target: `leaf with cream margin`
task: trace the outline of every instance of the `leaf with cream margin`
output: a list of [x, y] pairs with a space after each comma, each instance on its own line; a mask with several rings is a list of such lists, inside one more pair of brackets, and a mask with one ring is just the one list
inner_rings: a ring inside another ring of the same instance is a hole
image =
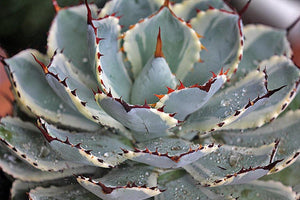
[[54, 126], [47, 123], [44, 120], [40, 119], [38, 125], [47, 140], [54, 151], [66, 160], [72, 161], [80, 164], [96, 166], [107, 168], [111, 168], [125, 161], [127, 159], [123, 156], [121, 148], [131, 148], [131, 142], [127, 139], [121, 136], [104, 129], [98, 132], [88, 133], [90, 132], [71, 132], [59, 129]]
[[[167, 199], [182, 200], [198, 199], [205, 200], [222, 200], [226, 199], [235, 200], [239, 199], [248, 200], [256, 199], [257, 200], [273, 199], [284, 200], [292, 200], [296, 198], [296, 194], [292, 191], [291, 187], [285, 186], [278, 182], [270, 181], [266, 182], [262, 181], [254, 181], [247, 184], [243, 184], [226, 186], [211, 188], [203, 187], [199, 186], [195, 180], [187, 174], [182, 174], [172, 180], [167, 181], [164, 184], [167, 190], [161, 194], [155, 197], [155, 200], [163, 200]], [[158, 178], [160, 179], [164, 182], [164, 178]], [[173, 175], [176, 176], [176, 171]]]
[[118, 16], [121, 16], [120, 21], [120, 23], [123, 27], [123, 31], [126, 31], [130, 26], [131, 25], [136, 24], [140, 19], [145, 18], [150, 15], [154, 12], [159, 9], [163, 2], [163, 0], [141, 0], [137, 1], [127, 0], [114, 0], [107, 2], [103, 8], [101, 10], [99, 17], [104, 17], [107, 15], [111, 15], [115, 13], [117, 17]]
[[155, 50], [157, 37], [160, 27], [161, 31], [161, 37], [163, 46], [162, 50], [171, 70], [180, 81], [185, 76], [189, 69], [193, 68], [193, 64], [199, 60], [199, 53], [201, 49], [201, 44], [199, 41], [197, 33], [184, 22], [176, 17], [169, 7], [165, 5], [161, 7], [159, 11], [147, 18], [146, 18], [130, 28], [125, 34], [124, 41], [124, 49], [131, 64], [134, 77], [138, 75], [151, 57], [152, 57]]
[[229, 70], [227, 76], [229, 78], [231, 77], [235, 70], [237, 70], [240, 61], [242, 57], [243, 51], [243, 38], [242, 23], [238, 14], [233, 12], [229, 12], [222, 10], [214, 9], [210, 9], [206, 11], [200, 11], [195, 18], [192, 19], [190, 23], [195, 31], [199, 34], [203, 36], [200, 40], [207, 50], [200, 51], [200, 57], [202, 61], [195, 63], [192, 69], [190, 69], [188, 74], [183, 78], [183, 83], [187, 85], [192, 85], [198, 83], [202, 84], [206, 82], [210, 78], [211, 71], [216, 72], [220, 71], [222, 67], [224, 71]]
[[50, 64], [46, 67], [43, 63], [39, 63], [44, 70], [46, 78], [49, 84], [54, 90], [63, 100], [76, 108], [80, 112], [88, 118], [93, 121], [105, 126], [109, 126], [126, 132], [125, 128], [122, 125], [112, 118], [104, 111], [100, 108], [95, 101], [94, 96], [93, 90], [86, 85], [79, 79], [77, 74], [72, 71], [69, 66], [73, 64], [67, 61], [67, 59], [62, 52], [58, 52], [52, 57]]
[[92, 21], [94, 28], [95, 26], [96, 34], [97, 46], [96, 50], [97, 58], [97, 68], [95, 68], [97, 76], [98, 83], [102, 86], [103, 90], [111, 91], [112, 95], [116, 97], [121, 97], [128, 101], [130, 96], [130, 92], [132, 84], [132, 82], [129, 76], [126, 68], [123, 62], [122, 53], [119, 48], [119, 42], [120, 30], [119, 19], [110, 15], [109, 17], [97, 20]]
[[99, 198], [93, 194], [87, 190], [86, 190], [79, 185], [78, 184], [76, 185], [61, 186], [59, 187], [53, 186], [45, 188], [41, 187], [38, 187], [34, 189], [31, 189], [28, 195], [31, 200], [49, 200], [53, 199], [58, 200], [74, 200], [72, 199], [81, 200], [96, 200]]
[[140, 165], [135, 166], [130, 166], [119, 168], [114, 169], [104, 176], [104, 177], [97, 179], [88, 178], [83, 176], [78, 176], [77, 181], [85, 188], [93, 193], [99, 197], [103, 199], [112, 200], [128, 200], [126, 199], [139, 200], [145, 199], [159, 194], [163, 191], [157, 188], [157, 177], [158, 173], [154, 171], [151, 167]]
[[98, 168], [94, 167], [87, 167], [87, 166], [69, 169], [67, 169], [60, 171], [54, 172], [56, 171], [43, 171], [36, 168], [32, 166], [28, 163], [27, 162], [22, 160], [16, 156], [11, 153], [3, 144], [1, 144], [0, 149], [0, 166], [3, 171], [11, 176], [16, 179], [23, 180], [21, 181], [39, 182], [52, 180], [66, 177], [71, 176], [74, 174], [92, 174], [96, 172]]
[[197, 131], [201, 133], [211, 132], [231, 123], [237, 119], [244, 116], [248, 113], [254, 109], [259, 105], [264, 103], [267, 98], [276, 91], [267, 91], [265, 84], [266, 79], [264, 73], [260, 71], [253, 71], [252, 73], [248, 74], [248, 76], [234, 85], [223, 90], [212, 98], [203, 106], [197, 111], [189, 115], [186, 120], [178, 134], [183, 137], [191, 138], [197, 133], [193, 133], [193, 131]]
[[161, 168], [178, 168], [196, 161], [200, 158], [205, 156], [210, 153], [216, 151], [220, 146], [215, 144], [205, 145], [204, 146], [196, 144], [191, 143], [191, 142], [175, 138], [165, 137], [163, 138], [159, 138], [144, 142], [140, 143], [134, 150], [123, 149], [125, 157], [132, 160], [143, 163], [153, 166]]
[[279, 160], [283, 159], [283, 161], [277, 164], [275, 168], [270, 172], [273, 173], [279, 171], [290, 165], [297, 160], [300, 153], [299, 144], [299, 131], [300, 115], [300, 111], [298, 110], [296, 111], [291, 111], [287, 113], [283, 116], [264, 126], [258, 129], [236, 130], [226, 130], [218, 132], [216, 136], [222, 138], [221, 140], [226, 143], [232, 145], [238, 145], [244, 147], [255, 147], [266, 143], [270, 143], [271, 141], [276, 139], [280, 141], [279, 143], [278, 150], [274, 158], [275, 160]]
[[181, 82], [180, 86], [176, 90], [172, 91], [165, 95], [156, 95], [160, 100], [156, 104], [156, 109], [163, 108], [164, 112], [171, 113], [176, 113], [175, 118], [182, 121], [190, 114], [198, 110], [208, 102], [212, 97], [223, 85], [227, 79], [225, 74], [219, 74], [218, 76], [216, 75], [203, 85], [194, 85], [189, 87], [185, 87]]
[[224, 145], [212, 153], [206, 156], [201, 158], [197, 161], [182, 167], [198, 181], [200, 185], [209, 187], [213, 187], [223, 185], [227, 185], [247, 183], [268, 174], [270, 170], [274, 169], [278, 163], [279, 163], [283, 160], [274, 160], [275, 155], [278, 147], [278, 140], [268, 145], [264, 145], [256, 148], [249, 148], [225, 145]]
[[136, 104], [143, 104], [145, 100], [151, 104], [156, 103], [157, 99], [154, 94], [166, 94], [168, 91], [167, 87], [171, 88], [175, 88], [177, 84], [177, 79], [172, 73], [166, 61], [163, 57], [159, 57], [155, 58], [150, 58], [146, 65], [142, 70], [140, 74], [136, 78], [132, 88], [131, 95], [131, 103]]
[[189, 0], [185, 0], [181, 3], [178, 3], [172, 6], [172, 9], [177, 16], [184, 19], [186, 21], [188, 21], [193, 18], [197, 15], [197, 11], [205, 11], [212, 7], [218, 9], [223, 9], [229, 11], [233, 11], [221, 0], [192, 0], [194, 1]]
[[171, 114], [165, 113], [156, 109], [152, 108], [146, 104], [142, 106], [138, 105], [130, 105], [121, 99], [114, 98], [109, 94], [105, 94], [101, 92], [95, 95], [95, 98], [101, 108], [111, 116], [125, 126], [133, 131], [141, 133], [147, 133], [151, 137], [159, 137], [165, 135], [169, 128], [176, 126], [180, 122], [174, 118]]
[[48, 171], [46, 170], [56, 171], [73, 168], [80, 167], [84, 165], [70, 162], [64, 160], [57, 154], [53, 152], [51, 148], [43, 137], [39, 130], [32, 124], [28, 122], [24, 122], [17, 118], [6, 117], [1, 119], [0, 130], [0, 138], [1, 142], [17, 156], [21, 159], [27, 161], [29, 164], [38, 169]]
[[43, 73], [43, 71], [38, 63], [34, 59], [33, 55], [38, 59], [46, 63], [48, 59], [37, 51], [36, 50], [28, 49], [29, 50], [22, 51], [13, 57], [5, 60], [9, 70], [14, 91], [17, 95], [16, 96], [21, 107], [25, 108], [30, 113], [32, 113], [37, 116], [43, 116], [47, 120], [54, 123], [59, 124], [65, 127], [72, 127], [76, 129], [94, 130], [98, 129], [98, 125], [88, 120], [79, 113], [72, 109], [68, 104], [64, 102], [59, 98], [48, 84]]
[[[95, 67], [95, 57], [91, 57], [89, 53], [91, 48], [88, 39], [88, 34], [87, 13], [87, 9], [85, 5], [81, 5], [67, 8], [63, 8], [59, 10], [54, 19], [50, 28], [47, 45], [47, 55], [52, 56], [57, 49], [64, 49], [64, 53], [66, 57], [70, 60], [74, 67], [72, 69], [74, 73], [78, 74], [77, 76], [86, 84], [90, 87], [97, 85], [93, 71]], [[97, 11], [97, 7], [94, 5], [90, 5], [92, 15], [96, 16]]]
[[292, 60], [284, 56], [274, 56], [267, 60], [264, 61], [259, 64], [260, 70], [267, 70], [265, 71], [267, 78], [267, 86], [269, 90], [272, 90], [284, 86], [281, 90], [275, 93], [272, 97], [267, 100], [265, 104], [258, 107], [246, 116], [242, 118], [237, 120], [228, 126], [224, 127], [226, 129], [243, 129], [250, 128], [259, 127], [270, 121], [274, 120], [279, 114], [283, 112], [292, 101], [296, 95], [299, 90], [300, 76], [300, 71], [295, 65]]
[[244, 31], [245, 43], [243, 55], [243, 58], [239, 64], [239, 68], [234, 76], [232, 77], [232, 81], [235, 82], [246, 75], [251, 71], [256, 69], [259, 63], [264, 60], [271, 58], [274, 55], [284, 55], [291, 59], [292, 52], [291, 48], [286, 36], [286, 31], [284, 30], [277, 29], [263, 25], [256, 25], [250, 24], [252, 25], [246, 25], [243, 30]]

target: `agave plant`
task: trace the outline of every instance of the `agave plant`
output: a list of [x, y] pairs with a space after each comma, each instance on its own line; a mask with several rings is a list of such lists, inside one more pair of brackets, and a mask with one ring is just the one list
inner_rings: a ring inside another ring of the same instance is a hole
[[[274, 174], [289, 166], [297, 160], [299, 153], [299, 132], [300, 110], [290, 111], [275, 120], [288, 106], [298, 91], [300, 72], [290, 59], [292, 55], [286, 36], [288, 32], [261, 25], [248, 25], [244, 27], [239, 13], [220, 0], [170, 1], [166, 0], [112, 0], [105, 4], [99, 15], [96, 5], [86, 4], [65, 8], [56, 7], [57, 13], [49, 31], [47, 56], [32, 49], [25, 50], [10, 58], [1, 60], [6, 64], [18, 105], [29, 117], [2, 117], [0, 127], [1, 151], [0, 167], [15, 179], [11, 194], [13, 199], [22, 199], [27, 191], [30, 199], [220, 199], [296, 199], [300, 187], [290, 187], [299, 184], [299, 162], [278, 178]], [[266, 175], [277, 180], [256, 180]]]

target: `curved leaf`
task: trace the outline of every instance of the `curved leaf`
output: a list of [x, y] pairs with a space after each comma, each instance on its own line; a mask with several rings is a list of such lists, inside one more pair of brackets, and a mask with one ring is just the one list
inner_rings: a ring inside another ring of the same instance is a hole
[[92, 167], [85, 167], [87, 166], [77, 168], [67, 169], [59, 171], [43, 171], [36, 168], [32, 166], [28, 163], [23, 161], [15, 156], [7, 150], [6, 150], [4, 145], [0, 145], [0, 166], [3, 171], [8, 174], [12, 176], [13, 178], [18, 179], [24, 181], [39, 182], [52, 180], [66, 177], [71, 176], [74, 174], [90, 174], [95, 173], [96, 169], [98, 168]]
[[53, 186], [46, 188], [40, 187], [30, 190], [29, 194], [29, 198], [33, 200], [49, 200], [53, 199], [60, 200], [70, 200], [74, 199], [79, 200], [95, 200], [99, 199], [95, 195], [79, 186], [80, 185], [69, 185], [67, 186], [63, 186], [59, 187]]
[[218, 75], [212, 78], [202, 86], [198, 85], [194, 85], [189, 87], [185, 87], [182, 83], [175, 91], [169, 92], [169, 94], [163, 95], [156, 95], [161, 99], [156, 104], [156, 109], [163, 108], [164, 112], [172, 113], [176, 113], [175, 118], [182, 121], [190, 114], [196, 111], [208, 102], [213, 95], [220, 89], [226, 80], [226, 76], [223, 74]]
[[50, 170], [57, 171], [72, 168], [79, 167], [83, 164], [77, 164], [63, 160], [58, 154], [52, 152], [51, 148], [43, 137], [40, 132], [35, 126], [28, 122], [24, 122], [17, 118], [6, 117], [1, 119], [0, 132], [0, 140], [16, 155], [20, 158], [26, 161], [34, 167], [43, 170]]
[[167, 6], [162, 6], [158, 12], [143, 20], [139, 23], [132, 27], [125, 33], [124, 42], [124, 48], [131, 63], [134, 77], [136, 77], [152, 56], [155, 49], [156, 41], [159, 29], [161, 27], [161, 37], [163, 45], [163, 51], [167, 62], [171, 69], [172, 73], [175, 73], [177, 78], [181, 80], [185, 76], [187, 71], [192, 68], [193, 64], [199, 60], [199, 53], [201, 49], [201, 45], [198, 39], [196, 32], [192, 29], [183, 21], [177, 18], [173, 12]]
[[115, 13], [117, 16], [121, 16], [120, 21], [120, 23], [123, 27], [123, 31], [127, 30], [130, 26], [131, 25], [135, 24], [141, 19], [146, 17], [150, 15], [154, 12], [162, 5], [163, 1], [164, 0], [141, 0], [137, 1], [127, 0], [112, 0], [105, 4], [105, 6], [101, 10], [100, 17], [104, 17], [107, 15], [111, 15]]
[[239, 71], [238, 69], [235, 76], [234, 76], [232, 81], [236, 81], [238, 79], [243, 77], [251, 71], [256, 69], [258, 64], [263, 60], [268, 59], [274, 55], [284, 55], [290, 58], [292, 54], [291, 48], [286, 36], [286, 31], [277, 29], [263, 25], [246, 25], [244, 28], [245, 45], [244, 49], [243, 58], [239, 66]]
[[262, 126], [262, 125], [275, 119], [279, 114], [283, 112], [292, 101], [296, 95], [299, 89], [300, 77], [300, 70], [295, 66], [291, 60], [286, 57], [282, 56], [274, 56], [267, 60], [264, 61], [259, 64], [260, 70], [265, 69], [267, 78], [267, 88], [271, 90], [284, 86], [286, 86], [283, 88], [266, 101], [266, 103], [258, 107], [246, 116], [225, 127], [225, 129], [242, 129], [258, 127]]
[[124, 101], [120, 99], [113, 98], [110, 94], [107, 95], [101, 92], [96, 94], [95, 98], [101, 108], [107, 112], [111, 116], [117, 120], [121, 123], [126, 127], [134, 131], [142, 133], [150, 133], [150, 136], [155, 137], [164, 136], [168, 129], [177, 125], [178, 121], [171, 115], [158, 110], [152, 108], [146, 104], [143, 106], [133, 106], [128, 104]]
[[51, 125], [40, 119], [39, 122], [39, 126], [50, 145], [60, 156], [67, 160], [82, 164], [89, 165], [98, 166], [106, 168], [111, 168], [121, 163], [127, 159], [123, 156], [121, 148], [130, 148], [130, 141], [108, 131], [103, 131], [96, 133], [89, 133], [81, 132], [73, 133], [59, 129]]
[[153, 166], [161, 168], [177, 168], [189, 164], [210, 153], [214, 151], [221, 146], [212, 144], [203, 146], [201, 145], [195, 145], [192, 143], [181, 139], [169, 138], [160, 138], [141, 143], [134, 151], [124, 149], [124, 156], [132, 160], [143, 163]]
[[279, 118], [272, 123], [266, 125], [258, 129], [257, 129], [222, 131], [218, 133], [224, 142], [233, 145], [237, 145], [245, 147], [253, 147], [267, 143], [270, 143], [271, 141], [276, 139], [280, 141], [279, 144], [278, 151], [274, 158], [275, 160], [279, 160], [283, 159], [283, 161], [277, 164], [274, 170], [273, 169], [271, 173], [279, 171], [295, 162], [300, 153], [299, 144], [299, 132], [300, 114], [300, 110], [294, 112], [292, 111], [288, 112], [285, 116]]
[[230, 78], [231, 76], [238, 67], [238, 65], [242, 57], [243, 51], [243, 40], [242, 23], [240, 19], [239, 15], [233, 12], [229, 12], [222, 10], [218, 10], [212, 8], [206, 11], [200, 11], [195, 18], [191, 19], [191, 24], [194, 30], [199, 34], [203, 36], [200, 40], [207, 50], [200, 52], [200, 57], [202, 61], [194, 64], [193, 68], [189, 71], [188, 75], [184, 78], [183, 82], [188, 85], [192, 85], [198, 83], [202, 84], [208, 81], [211, 71], [216, 72], [220, 71], [221, 67], [228, 71], [227, 77]]
[[77, 180], [81, 185], [101, 198], [111, 200], [117, 199], [118, 200], [125, 200], [129, 199], [136, 200], [145, 199], [159, 194], [163, 191], [156, 187], [157, 183], [157, 173], [154, 172], [152, 168], [145, 166], [130, 166], [118, 169], [114, 169], [109, 173], [103, 177], [95, 180], [81, 176], [78, 176]]
[[72, 127], [77, 129], [94, 130], [98, 128], [97, 124], [93, 123], [82, 116], [77, 112], [72, 109], [68, 104], [64, 102], [59, 98], [48, 84], [44, 76], [41, 68], [37, 62], [36, 62], [31, 54], [34, 54], [36, 58], [44, 62], [48, 60], [44, 56], [35, 50], [30, 49], [21, 52], [13, 57], [5, 60], [10, 72], [11, 79], [13, 83], [14, 89], [17, 94], [17, 96], [22, 107], [26, 108], [30, 112], [38, 116], [43, 116], [45, 119], [54, 123], [60, 124], [66, 127]]
[[[47, 55], [52, 56], [57, 49], [64, 49], [64, 53], [74, 66], [73, 70], [74, 73], [78, 74], [78, 77], [90, 87], [96, 86], [96, 82], [93, 70], [95, 66], [95, 62], [94, 58], [91, 58], [89, 53], [91, 46], [89, 47], [88, 38], [87, 9], [85, 5], [82, 5], [73, 7], [60, 9], [53, 21], [49, 33], [47, 47], [48, 45]], [[96, 16], [97, 7], [94, 5], [90, 5], [91, 9], [93, 15]]]
[[178, 3], [173, 6], [172, 5], [172, 9], [177, 16], [184, 19], [184, 20], [188, 21], [197, 15], [197, 12], [201, 11], [205, 11], [212, 7], [218, 9], [223, 9], [229, 11], [233, 11], [221, 0], [192, 0], [194, 1], [188, 0], [186, 0], [181, 3]]
[[176, 78], [172, 73], [166, 61], [162, 56], [157, 58], [150, 58], [145, 66], [135, 80], [132, 88], [131, 97], [131, 103], [136, 104], [143, 104], [145, 100], [149, 103], [155, 103], [157, 98], [153, 95], [156, 94], [167, 93], [168, 91], [167, 87], [175, 88], [177, 82]]
[[197, 111], [188, 116], [187, 120], [182, 126], [182, 130], [178, 131], [180, 135], [186, 137], [192, 137], [196, 134], [190, 132], [194, 130], [204, 133], [209, 131], [213, 131], [219, 129], [224, 126], [229, 124], [240, 117], [244, 116], [250, 111], [258, 105], [264, 102], [264, 100], [269, 96], [264, 84], [265, 82], [265, 73], [258, 71], [254, 71], [246, 77], [235, 85], [227, 88], [217, 95], [216, 95], [208, 102], [201, 108]]
[[95, 68], [97, 76], [98, 82], [101, 84], [102, 88], [108, 91], [111, 91], [114, 96], [118, 97], [122, 97], [126, 100], [129, 100], [130, 91], [132, 84], [131, 80], [126, 70], [127, 70], [123, 62], [122, 54], [119, 50], [119, 43], [118, 38], [120, 34], [120, 26], [118, 25], [119, 19], [111, 16], [103, 19], [91, 21], [96, 29], [97, 47], [97, 68]]
[[272, 161], [277, 150], [278, 142], [274, 142], [269, 145], [264, 145], [260, 147], [256, 148], [249, 148], [233, 146], [224, 145], [209, 155], [199, 159], [195, 162], [182, 167], [188, 172], [198, 181], [200, 185], [210, 187], [218, 186], [223, 185], [228, 185], [246, 183], [259, 178], [269, 173], [269, 171], [273, 169], [281, 160]]
[[67, 61], [65, 56], [60, 51], [54, 55], [50, 64], [45, 73], [47, 80], [51, 86], [59, 95], [62, 98], [70, 104], [72, 104], [84, 115], [91, 120], [100, 124], [112, 127], [117, 129], [126, 131], [122, 125], [112, 118], [98, 106], [96, 102], [95, 102], [93, 90], [84, 84], [78, 77], [74, 72], [72, 72], [68, 66], [72, 64]]
[[207, 188], [199, 186], [196, 181], [192, 179], [189, 175], [184, 175], [180, 177], [167, 183], [166, 184], [167, 190], [163, 193], [154, 198], [156, 200], [171, 199], [178, 200], [201, 199], [205, 200], [218, 199], [233, 199], [238, 200], [236, 199], [250, 200], [255, 199], [259, 200], [272, 199], [284, 200], [287, 199], [292, 200], [296, 198], [296, 194], [292, 190], [290, 187], [285, 186], [278, 182], [270, 181], [266, 182], [260, 181], [254, 181], [250, 183], [246, 184], [227, 186], [212, 188]]

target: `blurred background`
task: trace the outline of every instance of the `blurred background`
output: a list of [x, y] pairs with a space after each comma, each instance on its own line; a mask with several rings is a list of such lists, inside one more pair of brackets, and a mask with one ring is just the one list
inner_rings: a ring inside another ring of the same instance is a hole
[[[4, 57], [10, 57], [24, 49], [31, 48], [37, 49], [44, 53], [46, 52], [47, 34], [52, 20], [55, 15], [55, 11], [50, 0], [0, 0], [0, 55]], [[260, 23], [283, 29], [287, 29], [292, 24], [300, 17], [300, 0], [252, 0], [247, 10], [242, 15], [243, 23]], [[12, 107], [13, 97], [9, 90], [10, 84], [6, 76], [2, 63], [0, 63], [0, 117], [12, 113]], [[294, 62], [300, 67], [300, 20], [288, 33], [288, 37], [294, 52]], [[0, 199], [4, 200], [9, 198], [9, 191], [11, 183], [7, 177], [2, 173], [0, 168]], [[224, 0], [239, 11], [247, 4], [248, 0]], [[61, 7], [82, 3], [82, 0], [56, 0]], [[88, 2], [95, 2], [100, 9], [104, 5], [107, 0], [88, 0]]]

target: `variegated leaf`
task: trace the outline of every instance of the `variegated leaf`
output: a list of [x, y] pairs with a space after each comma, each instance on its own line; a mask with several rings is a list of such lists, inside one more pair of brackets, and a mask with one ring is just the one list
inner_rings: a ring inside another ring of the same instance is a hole
[[131, 25], [135, 24], [141, 19], [146, 17], [150, 15], [154, 12], [162, 5], [163, 1], [164, 0], [141, 0], [137, 1], [127, 0], [112, 0], [105, 4], [105, 6], [101, 10], [100, 17], [105, 17], [105, 16], [114, 14], [121, 17], [120, 22], [120, 23], [123, 27], [123, 31], [126, 31], [130, 26]]
[[277, 29], [263, 25], [256, 25], [250, 24], [252, 25], [246, 25], [244, 28], [245, 45], [243, 54], [243, 58], [235, 75], [232, 80], [234, 82], [248, 74], [250, 71], [255, 70], [260, 62], [264, 60], [268, 59], [274, 55], [284, 55], [290, 58], [292, 54], [291, 48], [289, 43], [286, 37], [286, 31]]
[[[95, 77], [93, 71], [95, 64], [94, 57], [90, 57], [90, 52], [92, 47], [87, 38], [88, 38], [87, 9], [85, 5], [81, 5], [68, 8], [62, 8], [57, 14], [52, 23], [49, 33], [47, 47], [48, 45], [47, 55], [52, 56], [57, 49], [64, 49], [64, 53], [74, 66], [72, 69], [77, 75], [80, 79], [82, 81], [90, 87], [94, 87], [96, 83]], [[97, 8], [95, 5], [90, 5], [93, 16], [96, 16]]]
[[131, 80], [127, 72], [127, 70], [123, 62], [122, 53], [119, 49], [119, 42], [120, 30], [119, 19], [110, 15], [109, 17], [97, 20], [92, 21], [93, 25], [96, 31], [97, 51], [96, 49], [97, 57], [97, 68], [95, 68], [97, 76], [98, 81], [101, 85], [104, 90], [109, 91], [116, 97], [123, 97], [127, 102], [130, 98], [130, 91], [132, 84]]
[[192, 85], [198, 83], [202, 84], [209, 80], [211, 71], [216, 72], [220, 71], [221, 67], [228, 71], [227, 77], [230, 78], [231, 76], [238, 67], [238, 65], [242, 57], [243, 49], [243, 40], [242, 23], [238, 14], [233, 12], [229, 12], [222, 10], [218, 10], [212, 8], [206, 11], [200, 11], [195, 18], [191, 19], [191, 24], [194, 30], [199, 34], [203, 36], [203, 38], [200, 38], [201, 43], [205, 46], [206, 50], [200, 52], [200, 57], [202, 61], [194, 64], [193, 68], [189, 72], [187, 76], [183, 79], [184, 84], [188, 85]]
[[160, 100], [156, 104], [156, 109], [161, 109], [165, 112], [170, 113], [176, 113], [175, 118], [182, 121], [190, 114], [196, 111], [206, 104], [210, 99], [222, 86], [227, 79], [225, 74], [219, 74], [217, 77], [216, 75], [203, 85], [194, 85], [189, 87], [185, 87], [182, 83], [176, 90], [169, 90], [168, 94], [164, 95], [156, 95]]
[[99, 179], [93, 179], [81, 176], [78, 176], [77, 181], [84, 187], [88, 190], [92, 192], [102, 199], [113, 200], [128, 200], [126, 199], [139, 200], [145, 199], [159, 194], [163, 191], [156, 187], [157, 185], [157, 173], [151, 167], [141, 166], [130, 166], [112, 170], [108, 174], [103, 177]]
[[259, 105], [264, 103], [269, 96], [275, 92], [273, 91], [271, 92], [266, 90], [265, 84], [265, 73], [258, 71], [254, 71], [246, 77], [235, 85], [227, 88], [217, 95], [216, 95], [201, 108], [197, 111], [188, 116], [187, 120], [182, 126], [182, 130], [178, 131], [180, 135], [188, 138], [192, 138], [196, 133], [190, 131], [199, 131], [200, 133], [204, 133], [209, 131], [213, 131], [231, 123], [240, 117], [244, 116], [252, 110]]
[[62, 52], [57, 52], [53, 57], [48, 67], [47, 67], [42, 63], [40, 63], [42, 68], [44, 69], [45, 75], [47, 80], [50, 85], [60, 97], [70, 104], [75, 106], [74, 107], [89, 119], [102, 125], [108, 126], [127, 132], [122, 125], [112, 118], [98, 106], [96, 102], [95, 102], [93, 90], [86, 85], [78, 78], [77, 74], [72, 71], [70, 65], [72, 65], [66, 58]]
[[170, 67], [172, 72], [176, 74], [176, 76], [179, 80], [183, 78], [188, 70], [192, 68], [193, 64], [199, 60], [199, 53], [201, 49], [201, 45], [198, 39], [196, 32], [192, 29], [183, 21], [175, 16], [168, 6], [164, 5], [160, 9], [159, 11], [147, 18], [146, 18], [130, 28], [125, 34], [124, 41], [124, 49], [131, 64], [134, 77], [136, 77], [152, 56], [155, 50], [156, 40], [158, 33], [160, 27], [161, 29], [161, 37], [163, 45], [162, 51], [163, 50], [166, 60]]
[[267, 60], [264, 61], [259, 64], [260, 70], [265, 70], [266, 75], [268, 78], [266, 83], [269, 90], [272, 90], [284, 86], [286, 86], [277, 92], [262, 105], [258, 107], [246, 116], [225, 127], [225, 129], [243, 129], [250, 128], [259, 127], [270, 121], [274, 120], [282, 112], [283, 112], [292, 101], [296, 95], [299, 89], [300, 77], [300, 71], [293, 63], [290, 59], [284, 56], [274, 56]]
[[70, 200], [74, 199], [79, 200], [95, 200], [99, 199], [93, 194], [87, 190], [86, 190], [79, 185], [75, 185], [71, 185], [58, 187], [54, 186], [48, 187], [47, 188], [39, 187], [36, 188], [31, 190], [30, 191], [28, 195], [31, 200], [49, 200], [53, 199], [60, 200]]
[[114, 98], [109, 94], [105, 94], [101, 92], [95, 95], [96, 100], [101, 108], [114, 118], [124, 125], [126, 127], [136, 132], [142, 133], [145, 135], [149, 135], [149, 137], [159, 137], [165, 135], [168, 129], [177, 125], [178, 121], [171, 114], [165, 113], [156, 109], [152, 108], [146, 104], [142, 106], [136, 105], [130, 105], [121, 99]]
[[299, 132], [300, 114], [300, 110], [294, 112], [292, 111], [289, 112], [284, 116], [277, 119], [273, 122], [264, 126], [258, 129], [236, 130], [220, 131], [218, 134], [222, 139], [225, 143], [232, 145], [237, 145], [245, 147], [255, 147], [266, 143], [270, 143], [271, 141], [276, 139], [280, 141], [278, 151], [274, 158], [275, 160], [279, 160], [283, 159], [283, 161], [277, 164], [275, 168], [270, 172], [273, 173], [279, 171], [295, 162], [300, 153], [299, 142]]
[[98, 166], [106, 168], [112, 168], [126, 160], [123, 155], [121, 148], [130, 148], [131, 142], [125, 138], [108, 131], [103, 130], [98, 132], [93, 133], [83, 132], [71, 132], [62, 130], [55, 127], [51, 125], [40, 119], [39, 122], [39, 126], [45, 137], [48, 141], [53, 149], [62, 157], [67, 160], [82, 164], [89, 165]]
[[74, 174], [92, 174], [96, 172], [98, 168], [92, 167], [88, 167], [86, 166], [77, 168], [67, 169], [59, 171], [43, 171], [36, 168], [31, 165], [25, 161], [24, 161], [17, 157], [7, 150], [6, 151], [5, 146], [1, 144], [0, 147], [0, 166], [3, 171], [8, 174], [12, 176], [13, 178], [25, 181], [39, 182], [52, 180], [66, 177], [71, 176]]
[[83, 166], [83, 164], [78, 164], [66, 161], [57, 154], [52, 152], [51, 148], [43, 137], [39, 130], [32, 124], [28, 122], [24, 122], [17, 118], [6, 117], [1, 119], [0, 132], [0, 138], [3, 144], [7, 146], [12, 152], [20, 158], [26, 161], [30, 164], [36, 168], [47, 171], [47, 170], [56, 171]]
[[150, 58], [146, 65], [142, 70], [135, 80], [132, 88], [131, 97], [131, 103], [136, 104], [143, 104], [145, 100], [151, 104], [155, 103], [158, 99], [153, 94], [164, 94], [168, 92], [167, 87], [171, 88], [175, 88], [177, 84], [177, 80], [170, 70], [169, 66], [166, 61], [164, 57], [159, 57], [155, 58]]
[[260, 181], [254, 181], [250, 183], [246, 184], [227, 186], [218, 187], [214, 188], [207, 188], [199, 186], [195, 180], [193, 180], [191, 176], [184, 174], [172, 180], [168, 181], [165, 184], [167, 190], [163, 193], [155, 197], [155, 200], [163, 200], [167, 199], [182, 200], [198, 199], [205, 200], [212, 200], [210, 199], [221, 200], [227, 199], [234, 200], [240, 199], [247, 200], [251, 200], [253, 199], [260, 200], [270, 199], [287, 200], [285, 199], [292, 200], [296, 198], [296, 194], [292, 191], [291, 187], [284, 186], [279, 182], [270, 181], [266, 182]]
[[15, 93], [16, 93], [20, 103], [22, 107], [26, 109], [30, 112], [37, 116], [43, 116], [45, 119], [54, 123], [60, 124], [66, 127], [72, 127], [76, 129], [96, 130], [99, 127], [94, 123], [86, 119], [59, 98], [48, 84], [44, 76], [41, 68], [34, 58], [31, 54], [32, 54], [38, 59], [44, 62], [47, 62], [47, 59], [41, 54], [38, 51], [29, 49], [21, 52], [13, 57], [5, 60], [5, 61], [8, 66]]
[[197, 11], [205, 11], [212, 7], [218, 9], [223, 9], [228, 11], [232, 11], [225, 3], [224, 1], [220, 0], [192, 0], [194, 1], [189, 0], [185, 0], [181, 3], [178, 3], [173, 6], [172, 5], [172, 9], [177, 16], [182, 18], [187, 21], [191, 19], [197, 15]]
[[143, 163], [153, 166], [161, 168], [177, 168], [194, 162], [200, 158], [217, 150], [221, 146], [213, 144], [207, 145], [201, 146], [203, 145], [196, 145], [190, 142], [180, 139], [173, 138], [169, 138], [165, 137], [166, 138], [159, 138], [144, 142], [139, 144], [138, 147], [133, 150], [123, 149], [124, 153], [124, 156], [132, 160]]
[[281, 160], [274, 160], [274, 156], [277, 150], [278, 142], [273, 142], [273, 143], [255, 148], [249, 148], [225, 145], [224, 145], [209, 155], [199, 159], [199, 160], [183, 167], [186, 171], [190, 173], [202, 186], [215, 187], [213, 186], [228, 185], [246, 183], [257, 179], [269, 173]]

